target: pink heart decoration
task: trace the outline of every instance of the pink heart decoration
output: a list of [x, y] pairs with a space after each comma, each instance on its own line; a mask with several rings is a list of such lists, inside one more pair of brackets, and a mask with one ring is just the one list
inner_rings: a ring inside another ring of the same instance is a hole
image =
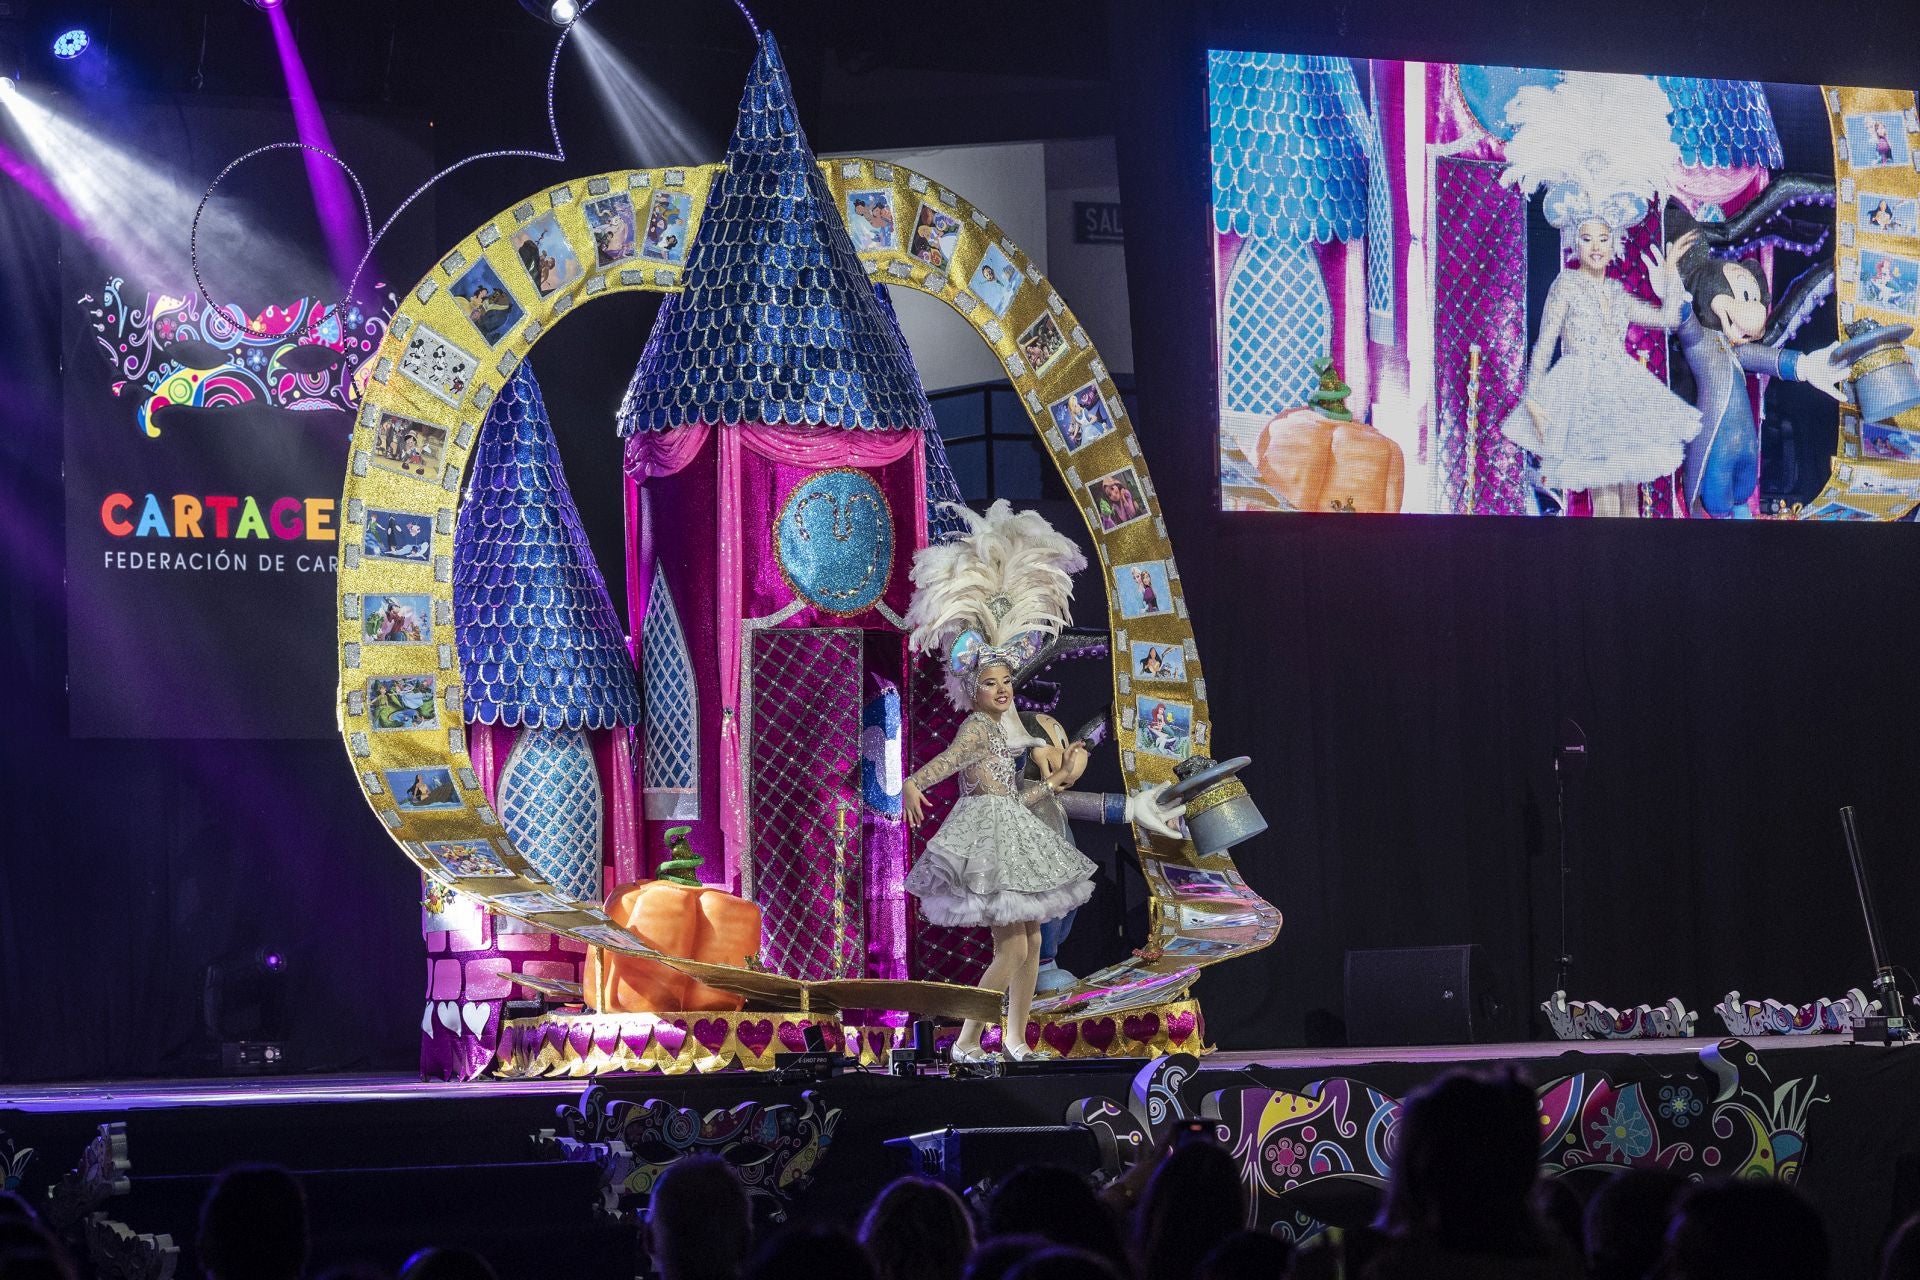
[[751, 1051], [754, 1056], [760, 1056], [764, 1054], [774, 1038], [774, 1028], [771, 1020], [764, 1019], [753, 1022], [742, 1021], [735, 1026], [735, 1033], [742, 1045]]
[[1124, 1018], [1123, 1025], [1124, 1033], [1130, 1039], [1141, 1044], [1150, 1043], [1160, 1031], [1160, 1019], [1158, 1013], [1150, 1011], [1142, 1015], [1129, 1015]]
[[[1041, 1034], [1050, 1048], [1063, 1057], [1067, 1056], [1079, 1038], [1079, 1028], [1077, 1023], [1071, 1022], [1047, 1023]], [[1032, 1041], [1032, 1023], [1029, 1027], [1029, 1040]]]
[[692, 1033], [697, 1042], [710, 1053], [718, 1053], [726, 1041], [728, 1033], [728, 1024], [723, 1020], [701, 1018], [693, 1024]]
[[683, 1020], [670, 1023], [658, 1023], [653, 1028], [653, 1039], [667, 1054], [677, 1057], [685, 1043], [688, 1033], [687, 1025]]
[[1089, 1046], [1099, 1053], [1104, 1055], [1112, 1045], [1117, 1033], [1116, 1024], [1110, 1016], [1102, 1019], [1083, 1021], [1080, 1026], [1081, 1035]]
[[1168, 1015], [1167, 1024], [1169, 1040], [1176, 1045], [1180, 1045], [1193, 1034], [1197, 1024], [1196, 1014], [1189, 1010]]
[[1029, 1050], [1037, 1050], [1041, 1036], [1038, 1024], [1030, 1021], [1025, 1031], [1025, 1043]]
[[569, 1027], [567, 1033], [567, 1043], [573, 1054], [578, 1057], [584, 1058], [589, 1052], [593, 1042], [593, 1026], [582, 1023]]
[[646, 1051], [650, 1037], [646, 1029], [640, 1029], [631, 1031], [624, 1031], [620, 1037], [621, 1042], [632, 1056], [637, 1058]]
[[617, 1052], [621, 1038], [619, 1025], [615, 1024], [596, 1029], [593, 1039], [594, 1046], [609, 1056]]
[[790, 1022], [782, 1022], [778, 1028], [779, 1038], [784, 1048], [790, 1052], [802, 1052], [805, 1048], [804, 1024], [798, 1024]]
[[982, 1048], [989, 1052], [999, 1052], [1003, 1046], [1003, 1032], [998, 1026], [987, 1027], [983, 1032], [981, 1042]]

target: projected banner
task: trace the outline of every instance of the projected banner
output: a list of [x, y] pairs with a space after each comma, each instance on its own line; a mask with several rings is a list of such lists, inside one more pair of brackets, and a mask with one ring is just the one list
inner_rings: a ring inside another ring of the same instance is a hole
[[[302, 171], [267, 173], [214, 210], [202, 227], [202, 263], [213, 301], [201, 299], [186, 252], [188, 232], [206, 178], [166, 172], [155, 156], [203, 156], [207, 165], [283, 133], [286, 121], [273, 113], [195, 109], [128, 113], [112, 143], [70, 126], [72, 145], [97, 147], [100, 165], [142, 193], [139, 226], [123, 226], [117, 205], [84, 206], [61, 242], [63, 288], [68, 300], [63, 370], [69, 728], [76, 736], [268, 738], [327, 736], [336, 670], [325, 621], [333, 612], [338, 549], [340, 476], [352, 425], [352, 377], [385, 334], [385, 313], [319, 296], [328, 278], [311, 212]], [[387, 125], [344, 117], [334, 122], [335, 141], [347, 152], [378, 156], [389, 188], [427, 167], [416, 146]], [[402, 524], [378, 533], [411, 547], [414, 535]], [[417, 252], [418, 229], [384, 250]]]
[[1909, 521], [1920, 502], [1920, 390], [1911, 349], [1920, 302], [1920, 127], [1910, 92], [1214, 50], [1209, 73], [1221, 499], [1226, 510]]

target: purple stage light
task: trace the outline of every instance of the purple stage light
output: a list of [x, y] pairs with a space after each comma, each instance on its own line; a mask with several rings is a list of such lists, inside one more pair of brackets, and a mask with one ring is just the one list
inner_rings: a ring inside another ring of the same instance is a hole
[[245, 0], [249, 5], [263, 12], [272, 12], [282, 8], [285, 0]]
[[52, 42], [52, 52], [56, 58], [65, 61], [70, 61], [77, 58], [91, 46], [91, 40], [88, 32], [80, 27], [62, 33]]
[[[0, 170], [36, 199], [50, 215], [73, 231], [85, 237], [89, 234], [87, 226], [45, 173], [30, 161], [0, 143]], [[13, 80], [0, 78], [0, 101], [10, 97], [15, 93]]]
[[361, 237], [358, 233], [359, 211], [340, 170], [318, 153], [336, 152], [289, 22], [279, 0], [249, 0], [267, 12], [290, 98], [298, 140], [304, 145], [303, 156], [328, 257], [336, 279], [344, 288], [350, 286], [361, 263]]

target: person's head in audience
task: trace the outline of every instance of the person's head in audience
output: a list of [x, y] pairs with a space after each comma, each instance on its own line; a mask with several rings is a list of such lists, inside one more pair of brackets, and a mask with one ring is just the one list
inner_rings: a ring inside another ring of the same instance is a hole
[[1201, 1261], [1193, 1273], [1195, 1280], [1276, 1280], [1285, 1275], [1291, 1263], [1293, 1250], [1290, 1243], [1266, 1232], [1241, 1230], [1225, 1238]]
[[1134, 1215], [1134, 1248], [1141, 1270], [1155, 1280], [1189, 1280], [1200, 1261], [1223, 1241], [1247, 1226], [1246, 1200], [1236, 1164], [1223, 1148], [1211, 1141], [1196, 1138], [1174, 1148], [1157, 1166]]
[[1536, 1093], [1511, 1074], [1488, 1076], [1455, 1070], [1408, 1096], [1399, 1126], [1398, 1146], [1379, 1225], [1395, 1237], [1424, 1241], [1450, 1252], [1484, 1256], [1533, 1256], [1547, 1246], [1531, 1201], [1537, 1175], [1539, 1127]]
[[1083, 1175], [1061, 1166], [1031, 1165], [1016, 1170], [993, 1189], [987, 1206], [985, 1235], [991, 1236], [1032, 1234], [1042, 1236], [1054, 1244], [1083, 1249], [1124, 1268], [1127, 1264], [1123, 1238], [1115, 1218]]
[[208, 1280], [298, 1280], [305, 1268], [309, 1249], [307, 1205], [299, 1184], [288, 1170], [271, 1165], [240, 1165], [221, 1174], [206, 1198], [201, 1209], [198, 1239], [199, 1260]]
[[1682, 1176], [1666, 1169], [1628, 1169], [1612, 1176], [1594, 1190], [1586, 1206], [1583, 1226], [1584, 1248], [1591, 1280], [1642, 1280], [1660, 1259], [1672, 1209], [1688, 1184]]
[[1822, 1280], [1830, 1275], [1829, 1247], [1822, 1221], [1805, 1199], [1787, 1185], [1770, 1179], [1715, 1183], [1693, 1189], [1681, 1200], [1668, 1229], [1664, 1261], [1657, 1275], [1666, 1280]]
[[743, 1280], [875, 1280], [876, 1273], [868, 1254], [850, 1234], [833, 1227], [814, 1226], [788, 1229], [774, 1236], [753, 1255], [742, 1272]]
[[1029, 1256], [1014, 1266], [1006, 1275], [1006, 1280], [1121, 1280], [1121, 1274], [1110, 1262], [1087, 1250], [1058, 1246], [1051, 1246]]
[[979, 1243], [967, 1264], [963, 1274], [964, 1280], [1005, 1280], [1015, 1267], [1028, 1258], [1055, 1246], [1046, 1237], [1030, 1234], [1009, 1234], [990, 1237]]
[[960, 1280], [975, 1243], [972, 1220], [960, 1197], [942, 1183], [922, 1178], [906, 1177], [895, 1181], [879, 1193], [860, 1225], [859, 1239], [874, 1263], [879, 1280]]
[[24, 1201], [16, 1200], [11, 1204], [0, 1203], [0, 1280], [77, 1280], [79, 1273], [66, 1250], [37, 1220]]
[[1920, 1212], [1909, 1216], [1894, 1229], [1883, 1246], [1877, 1275], [1880, 1280], [1920, 1280]]
[[1878, 1280], [1920, 1280], [1920, 1214], [1915, 1214], [1905, 1220], [1888, 1241], [1882, 1255]]
[[417, 1252], [408, 1259], [401, 1269], [398, 1280], [498, 1280], [495, 1271], [479, 1254], [464, 1248], [427, 1248]]
[[651, 1192], [646, 1233], [649, 1252], [661, 1280], [734, 1280], [750, 1247], [752, 1223], [747, 1198], [725, 1163], [717, 1157], [696, 1156], [675, 1161], [660, 1175]]

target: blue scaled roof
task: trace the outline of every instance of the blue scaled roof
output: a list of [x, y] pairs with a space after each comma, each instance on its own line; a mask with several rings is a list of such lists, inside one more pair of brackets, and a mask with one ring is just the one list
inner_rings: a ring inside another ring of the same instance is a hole
[[722, 171], [717, 175], [688, 254], [683, 290], [663, 304], [618, 418], [621, 435], [706, 423], [761, 423], [891, 430], [933, 427], [931, 412], [898, 326], [883, 312], [801, 128], [780, 54], [771, 35], [762, 35]]
[[1344, 58], [1214, 50], [1209, 55], [1209, 102], [1216, 229], [1252, 237], [1321, 243], [1356, 240], [1366, 233], [1369, 122], [1350, 60]]
[[1686, 166], [1704, 167], [1763, 166], [1777, 169], [1784, 163], [1782, 147], [1763, 85], [1752, 81], [1655, 76], [1656, 81], [1672, 101], [1672, 135]]
[[459, 509], [453, 552], [453, 595], [456, 638], [463, 670], [465, 711], [470, 722], [544, 728], [604, 728], [641, 723], [641, 706], [625, 636], [572, 499], [541, 395], [529, 365], [523, 362], [494, 399], [476, 443], [466, 499]]

